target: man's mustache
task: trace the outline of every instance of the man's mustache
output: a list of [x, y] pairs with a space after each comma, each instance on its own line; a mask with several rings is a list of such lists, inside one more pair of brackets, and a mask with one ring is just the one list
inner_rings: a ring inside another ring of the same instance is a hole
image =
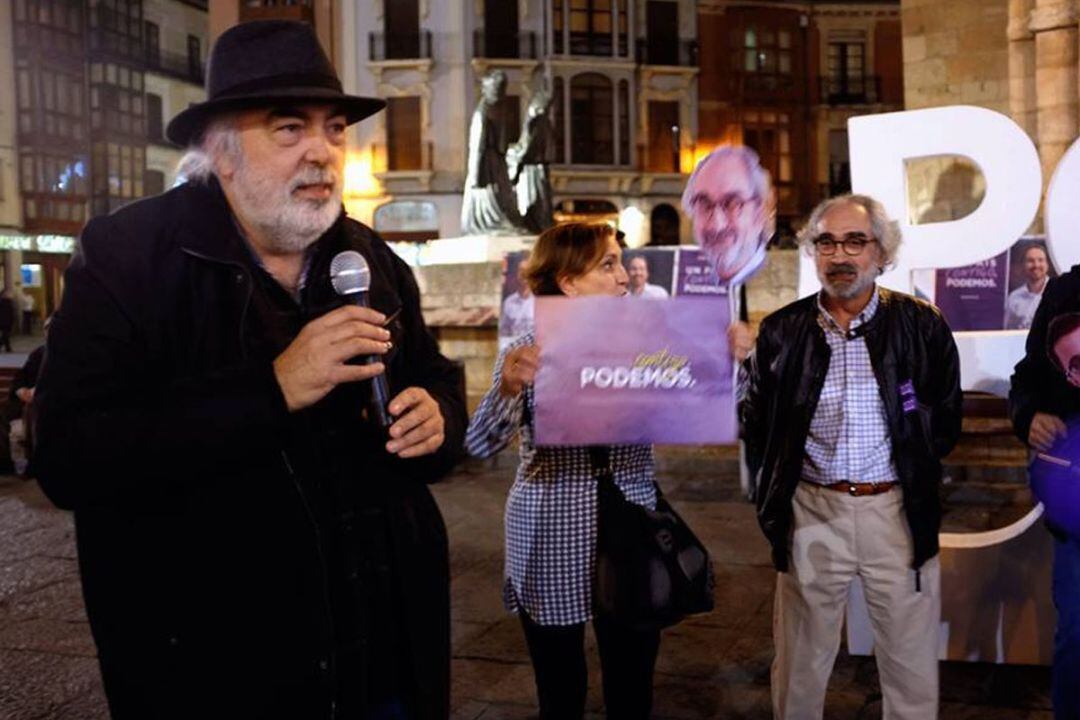
[[857, 269], [852, 263], [839, 263], [831, 266], [826, 272], [826, 276], [831, 278], [835, 275], [851, 273], [852, 274], [859, 274]]
[[707, 243], [729, 243], [734, 242], [737, 237], [737, 231], [732, 228], [728, 228], [730, 229], [706, 231], [704, 236]]
[[337, 185], [337, 177], [335, 172], [329, 169], [309, 168], [299, 172], [290, 183], [290, 192], [309, 185], [324, 184], [335, 186]]

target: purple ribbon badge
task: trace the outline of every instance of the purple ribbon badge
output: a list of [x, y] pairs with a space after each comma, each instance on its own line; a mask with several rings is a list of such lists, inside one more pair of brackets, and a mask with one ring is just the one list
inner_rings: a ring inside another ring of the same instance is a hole
[[913, 381], [909, 379], [903, 382], [899, 387], [899, 391], [902, 401], [903, 413], [909, 413], [914, 412], [917, 408], [917, 399], [914, 388]]

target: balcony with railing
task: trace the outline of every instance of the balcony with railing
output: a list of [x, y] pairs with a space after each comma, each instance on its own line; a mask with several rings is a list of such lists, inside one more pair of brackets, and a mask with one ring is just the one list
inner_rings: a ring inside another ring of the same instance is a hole
[[432, 35], [430, 31], [423, 31], [415, 34], [399, 34], [369, 33], [369, 61], [378, 62], [397, 60], [430, 60], [432, 56]]
[[492, 33], [482, 29], [474, 30], [473, 41], [473, 54], [474, 58], [495, 59], [510, 59], [533, 60], [537, 59], [538, 46], [536, 33], [532, 32], [520, 33], [516, 35]]
[[610, 32], [585, 32], [571, 31], [567, 33], [568, 45], [564, 40], [563, 33], [557, 31], [554, 36], [554, 51], [556, 55], [563, 55], [596, 57], [623, 58], [629, 56], [628, 37], [625, 33], [619, 33], [616, 40]]
[[684, 67], [696, 67], [698, 63], [698, 43], [694, 40], [662, 41], [655, 39], [638, 38], [636, 45], [636, 63], [659, 66]]
[[159, 51], [155, 52], [147, 47], [146, 58], [146, 67], [148, 72], [154, 72], [199, 85], [203, 85], [205, 68], [201, 61], [191, 56]]
[[433, 142], [422, 142], [416, 143], [373, 143], [370, 147], [371, 168], [373, 175], [385, 184], [389, 192], [420, 189], [429, 190], [433, 173], [433, 161], [434, 153]]
[[732, 94], [736, 97], [746, 97], [762, 100], [778, 100], [801, 101], [806, 97], [807, 93], [805, 77], [787, 73], [745, 72], [733, 72], [729, 77]]
[[874, 104], [878, 103], [880, 98], [880, 76], [828, 76], [820, 78], [821, 102], [828, 105], [851, 105]]

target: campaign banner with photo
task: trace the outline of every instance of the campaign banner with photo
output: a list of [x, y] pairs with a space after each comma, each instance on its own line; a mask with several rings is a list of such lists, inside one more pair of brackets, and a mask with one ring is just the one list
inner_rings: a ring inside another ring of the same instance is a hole
[[534, 297], [521, 276], [522, 265], [529, 255], [528, 251], [517, 251], [506, 254], [503, 263], [503, 281], [498, 331], [500, 351], [517, 338], [533, 330], [534, 316]]
[[1003, 253], [998, 256], [963, 267], [937, 270], [935, 280], [935, 295], [938, 306], [953, 330], [1002, 330], [1006, 291], [1008, 253]]
[[[991, 331], [1025, 329], [1029, 328], [1047, 280], [1057, 275], [1043, 237], [1022, 237], [1008, 250], [994, 257], [970, 265], [933, 271], [933, 294], [929, 297], [941, 310], [953, 331]], [[916, 291], [925, 294], [920, 288], [916, 279]]]
[[666, 299], [675, 294], [675, 274], [678, 252], [676, 248], [643, 248], [623, 250], [622, 261], [628, 276], [628, 297], [638, 299]]
[[678, 265], [678, 276], [675, 290], [675, 294], [679, 296], [716, 297], [728, 297], [729, 293], [728, 284], [720, 282], [718, 277], [711, 266], [709, 258], [701, 248], [681, 248], [679, 252]]
[[668, 302], [627, 302], [626, 298], [589, 296], [580, 298], [542, 297], [536, 300], [536, 332], [540, 353], [540, 368], [535, 379], [536, 445], [645, 444], [715, 444], [735, 442], [736, 434], [733, 369], [726, 333], [730, 321], [728, 304], [705, 298], [674, 298]]
[[1026, 329], [1030, 327], [1047, 281], [1059, 275], [1050, 256], [1044, 237], [1025, 237], [1016, 242], [1009, 251], [1009, 274], [1008, 295], [1006, 299], [1004, 329]]

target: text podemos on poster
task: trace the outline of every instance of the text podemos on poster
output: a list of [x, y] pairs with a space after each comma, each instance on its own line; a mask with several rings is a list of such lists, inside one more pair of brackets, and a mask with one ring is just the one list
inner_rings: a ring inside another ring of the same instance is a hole
[[675, 298], [665, 302], [631, 302], [619, 297], [541, 297], [536, 299], [536, 333], [541, 365], [535, 381], [536, 445], [643, 444], [713, 444], [734, 442], [736, 435], [732, 363], [726, 333], [730, 321], [728, 304], [709, 298]]

